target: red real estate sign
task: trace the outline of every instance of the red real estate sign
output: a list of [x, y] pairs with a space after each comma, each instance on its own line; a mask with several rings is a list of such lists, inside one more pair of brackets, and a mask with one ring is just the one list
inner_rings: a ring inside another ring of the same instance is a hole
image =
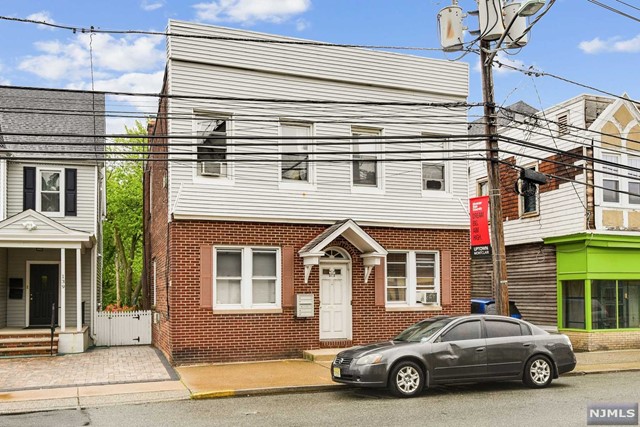
[[475, 258], [491, 256], [490, 238], [488, 216], [489, 200], [489, 196], [481, 196], [479, 197], [470, 198], [470, 233], [471, 255]]

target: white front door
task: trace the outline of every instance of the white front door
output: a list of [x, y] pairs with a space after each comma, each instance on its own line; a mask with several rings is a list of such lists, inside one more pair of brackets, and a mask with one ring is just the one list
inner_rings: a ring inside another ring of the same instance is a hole
[[320, 267], [320, 340], [339, 339], [351, 339], [351, 309], [350, 286], [350, 274], [348, 270], [348, 264], [321, 264]]

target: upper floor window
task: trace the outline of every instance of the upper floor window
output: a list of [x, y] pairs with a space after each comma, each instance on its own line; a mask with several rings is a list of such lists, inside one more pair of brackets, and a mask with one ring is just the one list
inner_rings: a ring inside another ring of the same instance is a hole
[[77, 180], [78, 176], [76, 168], [64, 168], [25, 166], [23, 169], [23, 210], [32, 209], [43, 213], [50, 216], [78, 216], [77, 206], [78, 196]]
[[62, 175], [61, 170], [53, 170], [41, 169], [39, 172], [39, 179], [40, 183], [39, 188], [39, 193], [37, 200], [40, 206], [36, 208], [41, 212], [54, 213], [62, 213], [62, 200], [61, 193]]
[[236, 247], [238, 248], [217, 248], [215, 254], [215, 261], [214, 265], [216, 269], [214, 291], [216, 308], [236, 308], [240, 309], [259, 308], [276, 308], [280, 306], [279, 250], [266, 248]]
[[377, 147], [377, 140], [373, 139], [359, 139], [362, 137], [380, 136], [380, 131], [374, 130], [352, 130], [353, 139], [352, 152], [352, 180], [353, 186], [360, 187], [379, 187], [380, 169], [379, 155]]
[[446, 191], [447, 181], [447, 162], [443, 160], [445, 156], [445, 152], [449, 147], [449, 142], [446, 140], [432, 140], [422, 143], [422, 158], [425, 159], [422, 163], [422, 190], [433, 191]]
[[[519, 181], [520, 201], [520, 212], [521, 216], [535, 215], [539, 213], [539, 185], [529, 181], [521, 180]], [[528, 168], [532, 170], [537, 170], [536, 166]]]
[[603, 202], [620, 203], [620, 192], [619, 194], [620, 186], [619, 177], [613, 174], [618, 174], [618, 168], [616, 165], [620, 163], [620, 156], [614, 154], [604, 153], [603, 152], [602, 159], [611, 164], [603, 164], [602, 168], [603, 172]]
[[196, 120], [199, 145], [197, 147], [197, 158], [198, 174], [202, 176], [217, 177], [228, 177], [228, 171], [227, 157], [228, 153], [227, 132], [228, 120], [219, 118], [200, 118]]
[[295, 139], [288, 139], [283, 140], [281, 159], [281, 176], [282, 180], [297, 182], [310, 182], [310, 166], [309, 162], [310, 156], [310, 146], [307, 139], [311, 136], [311, 126], [302, 124], [283, 124], [281, 127], [281, 135], [284, 137], [291, 137]]
[[488, 196], [489, 194], [489, 188], [488, 181], [487, 179], [483, 179], [477, 181], [476, 195], [479, 197], [480, 196]]
[[628, 190], [630, 194], [629, 195], [629, 204], [640, 204], [640, 157], [635, 157], [629, 156], [629, 166], [636, 169], [628, 172], [629, 178]]
[[387, 304], [414, 305], [435, 304], [439, 303], [439, 284], [438, 257], [436, 252], [406, 251], [404, 252], [390, 252], [387, 256], [387, 293]]

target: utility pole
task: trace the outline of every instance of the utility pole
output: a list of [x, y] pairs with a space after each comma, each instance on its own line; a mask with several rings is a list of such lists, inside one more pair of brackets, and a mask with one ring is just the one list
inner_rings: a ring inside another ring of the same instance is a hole
[[502, 209], [500, 186], [501, 184], [498, 145], [497, 118], [495, 108], [492, 63], [486, 59], [491, 46], [490, 41], [482, 39], [480, 45], [480, 60], [482, 68], [482, 80], [486, 142], [488, 189], [490, 199], [490, 227], [493, 268], [492, 273], [492, 286], [496, 303], [497, 314], [509, 316], [508, 291], [508, 285]]

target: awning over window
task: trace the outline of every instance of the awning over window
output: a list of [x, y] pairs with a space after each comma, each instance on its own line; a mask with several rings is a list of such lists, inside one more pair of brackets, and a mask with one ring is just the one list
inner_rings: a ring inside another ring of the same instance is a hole
[[305, 283], [308, 283], [308, 279], [310, 275], [313, 265], [318, 265], [321, 257], [325, 255], [324, 249], [332, 243], [337, 237], [342, 236], [346, 239], [362, 253], [361, 255], [365, 269], [365, 275], [364, 279], [366, 283], [373, 268], [377, 265], [381, 264], [381, 260], [387, 255], [387, 251], [372, 237], [367, 233], [351, 219], [345, 219], [334, 224], [321, 233], [303, 247], [298, 253], [304, 259], [305, 271]]

